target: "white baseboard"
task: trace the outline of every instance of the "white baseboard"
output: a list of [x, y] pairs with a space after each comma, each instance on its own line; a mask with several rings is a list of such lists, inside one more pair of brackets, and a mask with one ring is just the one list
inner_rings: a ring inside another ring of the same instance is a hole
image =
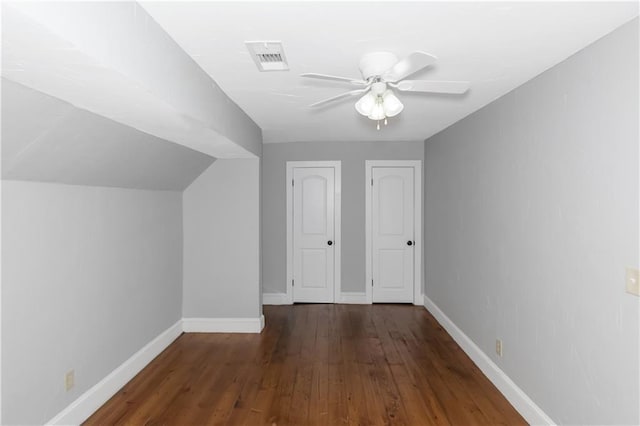
[[263, 305], [289, 305], [291, 304], [288, 299], [286, 293], [263, 293]]
[[424, 298], [424, 306], [435, 318], [440, 324], [451, 336], [484, 374], [498, 389], [505, 397], [524, 418], [530, 425], [555, 425], [556, 423], [539, 407], [527, 396], [525, 392], [514, 383], [505, 372], [500, 369], [471, 339], [446, 316], [438, 306], [425, 295]]
[[366, 293], [354, 292], [343, 292], [340, 294], [340, 298], [336, 303], [347, 304], [368, 304], [367, 300]]
[[222, 333], [260, 333], [264, 327], [265, 322], [263, 314], [260, 318], [183, 318], [183, 322], [182, 327], [184, 332]]
[[182, 319], [181, 319], [150, 342], [132, 356], [103, 379], [84, 393], [47, 423], [47, 425], [74, 425], [82, 423], [146, 366], [178, 337], [182, 334]]
[[[344, 304], [368, 304], [365, 293], [355, 292], [341, 292], [338, 299], [335, 303]], [[263, 305], [289, 305], [293, 304], [288, 300], [286, 293], [263, 293]]]

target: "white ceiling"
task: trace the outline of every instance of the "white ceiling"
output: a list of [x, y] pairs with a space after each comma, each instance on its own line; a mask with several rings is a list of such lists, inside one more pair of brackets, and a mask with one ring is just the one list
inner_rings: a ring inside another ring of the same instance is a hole
[[160, 190], [183, 190], [213, 162], [214, 158], [181, 145], [164, 140], [76, 107], [59, 99], [2, 78], [2, 179], [54, 182], [69, 184]]
[[[143, 2], [142, 5], [169, 34], [263, 130], [264, 142], [314, 141], [424, 140], [539, 74], [638, 15], [638, 2], [394, 2], [295, 2], [186, 2]], [[378, 50], [387, 50], [402, 56], [419, 49], [439, 57], [436, 65], [411, 77], [417, 79], [468, 80], [473, 84], [470, 92], [462, 96], [399, 94], [406, 109], [378, 132], [373, 122], [357, 114], [353, 107], [357, 98], [339, 102], [331, 108], [309, 109], [308, 104], [349, 90], [350, 86], [337, 82], [311, 81], [298, 77], [302, 72], [316, 72], [359, 78], [358, 63], [361, 54]], [[282, 40], [290, 68], [288, 72], [258, 72], [244, 45], [245, 40]]]

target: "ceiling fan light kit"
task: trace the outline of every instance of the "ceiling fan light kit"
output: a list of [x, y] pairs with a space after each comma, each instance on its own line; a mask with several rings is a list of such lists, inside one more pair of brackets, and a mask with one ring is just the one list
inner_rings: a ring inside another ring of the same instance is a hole
[[406, 91], [427, 93], [464, 94], [469, 88], [469, 82], [463, 81], [447, 81], [403, 80], [408, 76], [435, 63], [436, 57], [423, 52], [414, 52], [399, 61], [397, 56], [389, 52], [373, 52], [363, 56], [359, 64], [359, 68], [363, 79], [357, 79], [312, 73], [301, 74], [302, 77], [339, 81], [362, 87], [315, 103], [309, 106], [314, 107], [324, 105], [348, 97], [364, 94], [354, 105], [357, 112], [377, 122], [377, 129], [380, 130], [380, 121], [384, 119], [384, 124], [387, 125], [387, 118], [396, 116], [405, 108], [391, 88], [401, 91]]
[[[388, 89], [384, 90], [382, 94], [374, 93], [373, 89], [368, 92], [356, 102], [355, 107], [358, 113], [369, 118], [369, 119], [377, 121], [384, 120], [386, 126], [387, 122], [386, 119], [397, 115], [403, 110], [404, 106], [396, 96], [394, 95], [392, 90]], [[385, 84], [383, 83], [375, 83], [378, 84]]]

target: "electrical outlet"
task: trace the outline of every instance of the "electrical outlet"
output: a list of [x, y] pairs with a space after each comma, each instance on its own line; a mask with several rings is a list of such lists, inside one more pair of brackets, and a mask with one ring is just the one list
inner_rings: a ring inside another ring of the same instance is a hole
[[500, 339], [496, 339], [496, 345], [495, 349], [498, 356], [502, 357], [503, 353], [503, 349], [502, 342]]
[[638, 296], [640, 296], [640, 270], [632, 268], [626, 268], [626, 291], [631, 294]]
[[65, 387], [66, 391], [70, 390], [74, 387], [75, 383], [75, 375], [74, 370], [71, 370], [66, 373], [65, 378]]

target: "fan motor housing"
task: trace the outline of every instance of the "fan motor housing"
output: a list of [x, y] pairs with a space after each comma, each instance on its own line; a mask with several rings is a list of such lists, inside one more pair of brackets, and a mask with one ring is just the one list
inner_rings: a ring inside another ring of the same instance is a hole
[[365, 80], [366, 80], [372, 77], [380, 76], [392, 68], [399, 60], [397, 56], [390, 52], [371, 52], [362, 57], [359, 64], [359, 68]]

